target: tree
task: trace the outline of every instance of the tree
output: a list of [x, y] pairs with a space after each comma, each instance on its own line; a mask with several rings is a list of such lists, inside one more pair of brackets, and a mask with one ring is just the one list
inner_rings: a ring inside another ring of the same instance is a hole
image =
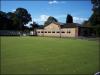
[[31, 16], [26, 9], [22, 8], [17, 8], [15, 12], [9, 12], [7, 13], [0, 11], [0, 29], [4, 29], [2, 30], [6, 29], [13, 30], [22, 30], [25, 24], [27, 24], [30, 20], [31, 22], [32, 17], [31, 19]]
[[0, 11], [0, 30], [5, 30], [10, 29], [8, 28], [10, 24], [11, 26], [11, 22], [13, 22], [8, 18], [7, 17], [7, 13], [6, 13], [2, 11]]
[[39, 27], [39, 26], [36, 22], [32, 21], [34, 22], [30, 24], [31, 27], [34, 31], [34, 29]]
[[58, 22], [57, 19], [51, 16], [50, 17], [49, 16], [47, 20], [44, 24], [44, 26], [50, 25], [49, 24], [54, 22]]
[[26, 9], [22, 8], [17, 8], [15, 12], [13, 12], [17, 15], [16, 16], [19, 20], [19, 26], [20, 24], [19, 29], [23, 29], [21, 28], [30, 21], [32, 20], [31, 16]]
[[93, 13], [89, 19], [89, 21], [90, 21], [92, 26], [95, 26], [100, 25], [100, 1], [94, 0], [92, 0], [93, 8], [93, 10], [92, 8]]
[[90, 22], [93, 27], [94, 25], [94, 31], [98, 37], [99, 35], [100, 37], [100, 0], [91, 0], [91, 2], [93, 5], [93, 10], [92, 8], [93, 13], [89, 19], [89, 23]]
[[33, 29], [33, 34], [36, 35], [37, 35], [36, 30], [39, 26], [36, 22], [32, 21], [34, 22], [31, 24], [30, 24], [32, 31]]
[[11, 20], [12, 22], [9, 26], [8, 28], [11, 30], [18, 30], [20, 25], [20, 20], [18, 16], [14, 13], [10, 12], [7, 13], [7, 18]]
[[93, 5], [93, 9], [100, 7], [100, 0], [91, 0], [91, 2]]
[[94, 12], [89, 19], [90, 22], [92, 26], [95, 26], [100, 25], [100, 14], [98, 13], [96, 13]]
[[91, 26], [90, 22], [86, 20], [87, 21], [85, 21], [81, 24], [85, 27], [91, 27]]
[[68, 13], [66, 20], [66, 24], [69, 23], [73, 23], [73, 17], [69, 14]]
[[93, 13], [89, 19], [90, 22], [92, 26], [100, 25], [100, 0], [91, 0], [91, 2], [93, 5], [93, 10], [92, 8]]
[[7, 28], [6, 27], [6, 22], [5, 24], [6, 17], [6, 13], [1, 11], [0, 12], [0, 30], [3, 29]]

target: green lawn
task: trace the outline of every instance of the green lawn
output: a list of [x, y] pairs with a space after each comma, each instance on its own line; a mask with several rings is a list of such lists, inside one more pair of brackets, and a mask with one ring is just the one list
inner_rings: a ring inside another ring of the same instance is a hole
[[96, 41], [92, 41], [77, 39], [78, 40], [72, 39], [57, 38], [41, 37], [1, 37], [1, 74], [81, 74], [90, 74], [90, 75], [94, 74], [94, 73], [99, 71], [99, 43]]

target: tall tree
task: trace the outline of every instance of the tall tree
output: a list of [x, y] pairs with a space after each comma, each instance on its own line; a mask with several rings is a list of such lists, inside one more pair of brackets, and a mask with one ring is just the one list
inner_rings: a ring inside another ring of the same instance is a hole
[[96, 34], [96, 35], [100, 37], [100, 0], [91, 0], [92, 5], [93, 3], [93, 8], [92, 9], [93, 13], [89, 19], [90, 24], [93, 26], [94, 26], [94, 31]]
[[100, 0], [91, 0], [91, 2], [93, 5], [93, 9], [98, 8], [96, 7], [100, 6]]
[[1, 11], [0, 12], [0, 30], [3, 29], [7, 28], [6, 27], [6, 22], [5, 24], [6, 17], [6, 13]]
[[85, 27], [91, 27], [91, 25], [89, 21], [86, 20], [81, 24]]
[[58, 22], [57, 19], [51, 16], [49, 17], [48, 18], [46, 22], [45, 20], [44, 26], [46, 26], [53, 22]]
[[68, 13], [66, 20], [66, 24], [69, 23], [73, 23], [73, 17], [69, 14]]
[[31, 16], [26, 9], [22, 8], [17, 8], [15, 12], [13, 12], [17, 15], [15, 16], [18, 17], [20, 25], [19, 23], [20, 26], [20, 29], [22, 29], [22, 27], [30, 21], [32, 20]]
[[18, 30], [20, 25], [20, 20], [18, 16], [14, 13], [10, 12], [7, 13], [7, 18], [11, 20], [13, 22], [11, 23], [13, 24], [9, 25], [9, 29], [12, 30]]
[[9, 25], [10, 26], [12, 21], [8, 18], [7, 17], [7, 13], [6, 13], [2, 11], [0, 11], [0, 30], [5, 30], [9, 29]]
[[15, 12], [9, 12], [7, 13], [0, 11], [0, 29], [4, 29], [17, 30], [22, 30], [22, 29], [26, 23], [27, 24], [30, 20], [31, 22], [32, 17], [31, 19], [31, 16], [26, 9], [22, 8], [17, 8]]
[[93, 10], [92, 8], [93, 13], [89, 19], [89, 21], [90, 21], [92, 26], [95, 26], [100, 25], [100, 0], [91, 0], [91, 2], [93, 5]]

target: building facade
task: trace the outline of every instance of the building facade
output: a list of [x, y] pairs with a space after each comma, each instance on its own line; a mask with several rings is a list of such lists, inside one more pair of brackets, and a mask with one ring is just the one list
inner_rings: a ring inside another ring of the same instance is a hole
[[78, 28], [79, 30], [78, 26], [74, 25], [75, 24], [69, 25], [61, 25], [58, 23], [53, 23], [49, 24], [48, 26], [46, 26], [42, 29], [36, 29], [37, 36], [49, 36], [62, 37], [78, 37]]

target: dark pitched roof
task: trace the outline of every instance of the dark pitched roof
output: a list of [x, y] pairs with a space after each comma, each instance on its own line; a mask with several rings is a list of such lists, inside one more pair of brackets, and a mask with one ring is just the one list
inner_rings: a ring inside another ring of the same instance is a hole
[[39, 25], [38, 29], [43, 29], [44, 27], [44, 25]]
[[64, 25], [64, 23], [58, 22], [52, 22], [55, 24], [60, 25]]
[[60, 26], [62, 27], [60, 28], [71, 28], [80, 27], [81, 25], [77, 23], [68, 23]]
[[[64, 23], [58, 22], [51, 22], [57, 25], [64, 25]], [[46, 26], [43, 27], [45, 27], [48, 26], [47, 24]], [[48, 24], [50, 25], [52, 23]]]
[[[53, 23], [58, 25], [62, 28], [72, 28], [81, 27], [81, 25], [77, 23], [67, 23], [67, 24], [59, 22], [53, 22]], [[37, 29], [44, 29], [42, 28], [47, 27], [42, 25]], [[48, 26], [48, 25], [47, 24], [47, 26]]]

